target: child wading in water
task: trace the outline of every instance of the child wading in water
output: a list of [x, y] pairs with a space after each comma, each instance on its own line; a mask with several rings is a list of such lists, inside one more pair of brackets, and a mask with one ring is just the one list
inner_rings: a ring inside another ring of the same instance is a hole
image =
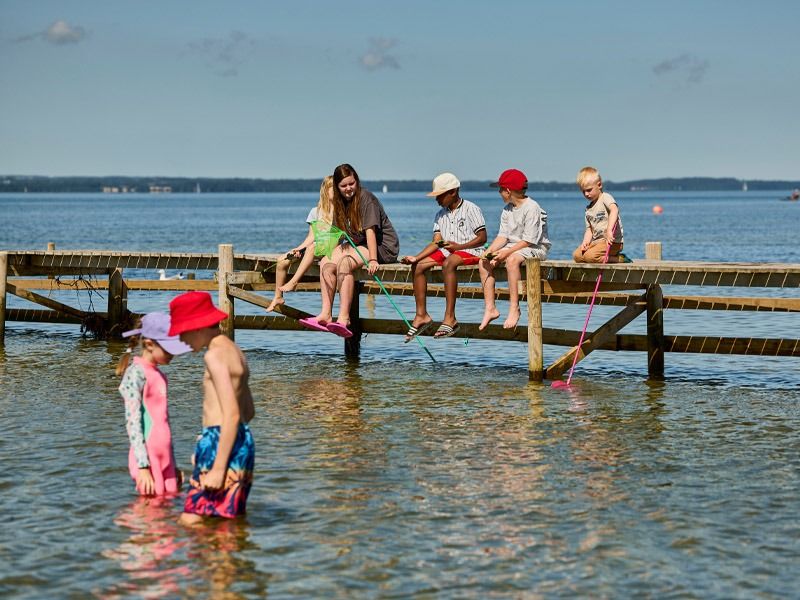
[[[141, 318], [141, 327], [123, 333], [123, 337], [131, 337], [130, 346], [117, 367], [117, 375], [123, 375], [119, 390], [125, 402], [126, 426], [130, 442], [129, 471], [136, 484], [137, 492], [142, 495], [160, 495], [177, 492], [182, 482], [182, 476], [175, 463], [167, 406], [167, 380], [157, 366], [169, 364], [173, 357], [191, 351], [190, 347], [180, 341], [177, 336], [169, 336], [170, 317], [163, 313], [150, 313]], [[141, 355], [135, 357], [130, 365], [131, 350], [141, 343]]]
[[[315, 259], [315, 238], [312, 223], [318, 220], [330, 225], [333, 221], [333, 176], [326, 176], [321, 184], [318, 204], [309, 213], [306, 220], [309, 226], [308, 234], [302, 243], [288, 252], [285, 258], [280, 259], [276, 264], [275, 287], [275, 295], [266, 310], [270, 312], [275, 310], [277, 306], [285, 303], [282, 293], [293, 291]], [[300, 264], [292, 278], [286, 283], [289, 268], [297, 259], [301, 259]]]
[[249, 371], [245, 356], [237, 345], [220, 331], [219, 324], [228, 315], [216, 308], [207, 292], [191, 291], [176, 297], [169, 303], [172, 322], [170, 334], [176, 334], [196, 352], [207, 347], [204, 357], [205, 369], [203, 380], [203, 428], [197, 442], [194, 457], [194, 469], [180, 521], [184, 524], [191, 525], [199, 523], [205, 515], [232, 518], [245, 513], [247, 499], [252, 483], [255, 453], [253, 437], [247, 424], [254, 416], [254, 406], [248, 383]]

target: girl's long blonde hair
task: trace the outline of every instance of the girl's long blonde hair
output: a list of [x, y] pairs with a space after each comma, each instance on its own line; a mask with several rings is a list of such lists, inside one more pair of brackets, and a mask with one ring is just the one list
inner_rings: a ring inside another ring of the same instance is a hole
[[[130, 336], [127, 349], [121, 358], [115, 370], [117, 376], [122, 377], [130, 364], [131, 356], [136, 348], [140, 345], [142, 338], [140, 334], [136, 334], [131, 336]], [[137, 319], [133, 329], [140, 329], [142, 326], [141, 319]]]
[[333, 190], [333, 176], [326, 176], [322, 181], [319, 200], [317, 207], [318, 212], [317, 217], [318, 219], [330, 224], [333, 223], [334, 217]]

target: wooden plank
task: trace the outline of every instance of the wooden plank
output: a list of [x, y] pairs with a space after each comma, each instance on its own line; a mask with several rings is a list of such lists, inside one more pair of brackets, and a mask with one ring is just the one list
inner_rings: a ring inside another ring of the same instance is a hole
[[5, 334], [6, 312], [7, 276], [8, 270], [8, 252], [0, 252], [0, 347], [4, 347]]
[[698, 296], [665, 296], [664, 301], [664, 308], [674, 310], [685, 310], [689, 309], [698, 310], [747, 311], [788, 312], [800, 312], [800, 298], [774, 298], [752, 297], [720, 297]]
[[[91, 280], [83, 279], [67, 279], [63, 278], [55, 279], [11, 278], [17, 289], [40, 290], [54, 291], [59, 290], [95, 290], [108, 289], [108, 281], [104, 279]], [[219, 288], [217, 281], [192, 279], [174, 280], [159, 280], [125, 279], [127, 290], [146, 291], [188, 291], [192, 290], [215, 291]]]
[[[15, 308], [7, 309], [7, 321], [34, 323], [46, 323], [75, 324], [79, 325], [83, 322], [82, 318], [57, 312], [53, 310], [41, 309]], [[102, 318], [105, 318], [105, 313], [94, 313]]]
[[618, 331], [624, 327], [646, 310], [646, 304], [644, 296], [638, 301], [629, 305], [592, 333], [586, 337], [580, 348], [575, 346], [556, 360], [546, 369], [545, 379], [558, 379], [572, 363], [576, 352], [578, 356], [576, 363], [581, 361], [592, 351], [600, 347], [609, 340], [614, 339]]
[[647, 302], [647, 325], [648, 353], [648, 376], [653, 379], [662, 379], [664, 374], [664, 350], [663, 299], [661, 287], [657, 285], [649, 286], [646, 294]]
[[51, 309], [81, 319], [83, 319], [93, 313], [86, 312], [29, 291], [25, 290], [18, 290], [12, 283], [7, 283], [7, 291], [16, 296]]
[[220, 326], [223, 333], [233, 340], [235, 337], [235, 324], [234, 301], [228, 294], [228, 281], [234, 269], [233, 262], [233, 246], [230, 244], [219, 244], [218, 271], [218, 297], [219, 309], [228, 314], [228, 318], [222, 321]]

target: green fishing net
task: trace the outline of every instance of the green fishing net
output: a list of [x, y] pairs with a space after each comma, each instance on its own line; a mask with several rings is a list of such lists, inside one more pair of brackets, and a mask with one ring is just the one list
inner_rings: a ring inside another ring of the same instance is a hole
[[314, 256], [327, 256], [330, 260], [333, 250], [335, 249], [344, 233], [342, 230], [324, 221], [318, 220], [311, 223], [314, 236]]

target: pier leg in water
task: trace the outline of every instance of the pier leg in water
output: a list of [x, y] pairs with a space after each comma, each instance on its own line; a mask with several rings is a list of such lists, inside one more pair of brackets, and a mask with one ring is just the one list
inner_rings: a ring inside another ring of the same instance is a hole
[[[568, 376], [567, 381], [557, 380], [551, 383], [551, 388], [568, 388], [570, 384], [577, 361], [579, 356], [591, 315], [602, 279], [602, 270], [598, 275], [596, 283], [580, 338], [576, 348], [572, 364]], [[607, 244], [607, 247], [603, 261], [603, 265], [607, 263], [611, 246], [611, 244]]]

